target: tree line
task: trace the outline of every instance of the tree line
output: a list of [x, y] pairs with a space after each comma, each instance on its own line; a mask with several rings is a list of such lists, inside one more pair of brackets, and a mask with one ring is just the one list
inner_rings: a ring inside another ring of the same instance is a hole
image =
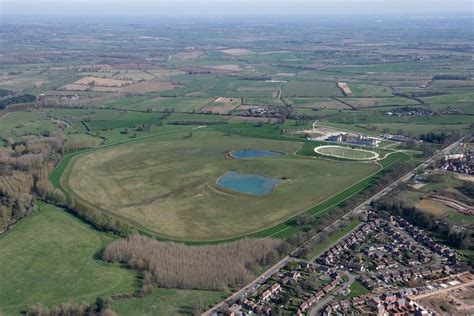
[[31, 212], [35, 205], [35, 199], [38, 197], [47, 201], [52, 200], [61, 202], [65, 200], [62, 192], [54, 188], [48, 180], [48, 175], [60, 159], [62, 150], [62, 139], [59, 137], [44, 137], [32, 136], [26, 140], [17, 142], [9, 141], [8, 144], [0, 149], [0, 232], [6, 230], [10, 224], [17, 221]]
[[430, 133], [422, 134], [420, 136], [420, 140], [421, 140], [428, 143], [443, 144], [448, 144], [452, 143], [462, 137], [462, 135], [458, 132], [448, 133], [440, 132], [442, 133], [438, 133], [428, 132]]
[[64, 303], [58, 305], [50, 309], [47, 308], [40, 304], [29, 306], [25, 314], [27, 316], [114, 316], [118, 315], [110, 308], [110, 302], [109, 300], [98, 297], [94, 303], [90, 304], [86, 304], [84, 303], [80, 304], [72, 302]]
[[96, 229], [100, 231], [113, 233], [120, 236], [126, 236], [135, 231], [127, 222], [117, 218], [104, 212], [89, 206], [73, 197], [70, 197], [68, 202], [60, 205], [66, 208], [66, 210], [88, 223]]
[[4, 109], [6, 106], [14, 104], [23, 103], [28, 103], [36, 101], [36, 96], [29, 94], [24, 94], [22, 95], [8, 97], [1, 99], [0, 100], [0, 109]]
[[265, 238], [253, 239], [244, 239], [233, 242], [221, 244], [198, 246], [192, 246], [171, 242], [162, 242], [140, 235], [132, 235], [127, 238], [115, 241], [105, 248], [102, 259], [109, 262], [118, 262], [126, 264], [131, 268], [142, 272], [143, 276], [142, 293], [147, 294], [152, 292], [156, 286], [168, 288], [217, 290], [224, 290], [229, 286], [233, 287], [240, 286], [253, 279], [254, 275], [254, 270], [257, 266], [270, 264], [289, 251], [288, 244], [281, 240]]

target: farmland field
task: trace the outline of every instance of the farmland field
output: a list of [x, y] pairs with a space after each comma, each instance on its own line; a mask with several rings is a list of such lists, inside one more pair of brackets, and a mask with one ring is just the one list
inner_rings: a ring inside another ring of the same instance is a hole
[[128, 105], [123, 106], [123, 108], [135, 110], [139, 110], [144, 111], [150, 109], [154, 111], [166, 111], [187, 112], [189, 113], [194, 111], [196, 112], [203, 107], [213, 99], [209, 98], [199, 98], [187, 97], [167, 98], [159, 97], [149, 100], [147, 100]]
[[[128, 220], [135, 224], [161, 236], [175, 239], [196, 240], [221, 239], [246, 234], [272, 226], [328, 198], [377, 171], [379, 166], [372, 164], [355, 164], [291, 156], [302, 146], [296, 142], [285, 142], [235, 136], [223, 136], [217, 133], [195, 132], [192, 137], [184, 139], [184, 133], [111, 148], [78, 157], [66, 172], [62, 182], [67, 191], [84, 201]], [[250, 196], [220, 189], [216, 184], [217, 179], [229, 171], [260, 174], [286, 180], [270, 194], [262, 197]], [[226, 152], [246, 148], [274, 150], [287, 153], [281, 158], [239, 160], [226, 158]], [[95, 180], [92, 186], [89, 180], [92, 176]]]
[[[190, 10], [189, 18], [169, 18], [166, 11], [173, 1], [146, 12], [145, 5], [130, 5], [123, 16], [114, 16], [124, 3], [113, 5], [102, 19], [94, 1], [76, 1], [83, 11], [64, 6], [68, 10], [53, 22], [54, 11], [42, 6], [30, 17], [22, 14], [32, 9], [24, 3], [40, 1], [26, 0], [7, 3], [6, 8], [17, 6], [25, 21], [12, 14], [0, 20], [0, 316], [23, 315], [30, 304], [40, 303], [50, 308], [69, 301], [90, 304], [98, 297], [110, 300], [110, 307], [119, 315], [198, 315], [236, 291], [244, 282], [213, 282], [221, 270], [208, 268], [207, 280], [219, 285], [210, 287], [196, 279], [196, 262], [187, 255], [178, 255], [191, 264], [187, 267], [171, 262], [159, 269], [151, 269], [154, 261], [173, 257], [158, 248], [150, 247], [150, 258], [118, 258], [128, 252], [124, 243], [117, 249], [115, 265], [101, 260], [104, 249], [119, 238], [131, 238], [135, 234], [177, 244], [172, 246], [217, 244], [225, 252], [198, 262], [207, 268], [207, 261], [233, 269], [224, 259], [244, 258], [250, 251], [234, 254], [228, 242], [245, 238], [275, 239], [282, 245], [257, 262], [253, 258], [244, 265], [250, 279], [291, 253], [291, 262], [297, 257], [313, 260], [366, 219], [365, 208], [356, 208], [431, 156], [460, 139], [466, 144], [453, 149], [452, 155], [469, 149], [465, 140], [474, 137], [474, 74], [472, 22], [465, 9], [460, 16], [416, 14], [371, 19], [366, 16], [319, 16], [319, 6], [315, 18], [291, 19], [289, 12], [300, 6], [286, 0], [292, 8], [276, 19], [273, 15], [283, 3], [264, 5], [267, 0], [243, 1], [212, 0], [212, 10]], [[434, 161], [410, 183], [391, 191], [397, 196], [384, 195], [394, 214], [405, 216], [421, 211], [414, 224], [432, 224], [432, 216], [448, 224], [433, 239], [448, 235], [448, 246], [467, 254], [474, 218], [437, 203], [431, 195], [441, 194], [473, 204], [474, 185], [452, 175], [438, 180], [441, 162]], [[285, 290], [264, 304], [256, 299], [266, 288], [268, 281], [243, 296], [273, 310], [272, 315], [298, 314], [299, 303], [316, 293], [324, 282], [316, 282], [302, 270], [301, 296], [297, 283], [264, 273]], [[223, 1], [235, 9], [248, 9], [256, 2], [262, 2], [261, 10], [252, 11], [272, 18], [245, 15], [240, 18], [200, 19], [201, 12], [216, 10]], [[336, 301], [367, 293], [361, 277], [381, 260], [359, 263], [366, 271], [340, 261], [335, 270], [353, 269], [355, 279], [348, 295], [334, 292]], [[379, 149], [332, 142], [330, 137], [342, 134], [345, 141], [353, 137], [374, 137], [380, 140]], [[171, 269], [178, 266], [190, 272], [185, 283], [161, 283], [158, 273], [184, 276]], [[132, 14], [135, 9], [164, 18], [137, 18]], [[91, 12], [94, 16], [79, 18], [80, 12]], [[132, 250], [143, 250], [144, 240]], [[371, 1], [370, 6], [376, 6], [385, 1]], [[415, 5], [401, 8], [409, 13]], [[236, 269], [236, 281], [243, 275]]]
[[182, 290], [180, 289], [157, 289], [155, 292], [148, 296], [143, 298], [135, 298], [114, 302], [111, 307], [120, 315], [138, 315], [144, 316], [165, 315], [187, 315], [192, 313], [196, 305], [208, 308], [217, 302], [225, 298], [224, 292], [214, 291]]
[[298, 108], [301, 107], [301, 108], [328, 109], [350, 109], [350, 107], [339, 101], [335, 99], [327, 98], [292, 98], [287, 100], [288, 103], [293, 105]]
[[114, 239], [109, 236], [95, 231], [63, 210], [47, 204], [41, 203], [38, 211], [30, 216], [9, 233], [4, 236], [0, 237], [0, 247], [2, 251], [0, 258], [0, 314], [11, 315], [17, 315], [29, 305], [39, 303], [48, 306], [52, 306], [72, 300], [79, 303], [94, 301], [97, 296], [134, 292], [136, 285], [136, 275], [129, 270], [111, 264], [107, 264], [95, 258], [95, 254], [102, 248]]
[[396, 97], [391, 98], [346, 98], [342, 100], [348, 103], [357, 108], [373, 107], [382, 106], [400, 106], [415, 105], [419, 105], [420, 103], [414, 100], [404, 98]]
[[337, 87], [336, 82], [319, 82], [291, 81], [283, 86], [282, 91], [282, 95], [285, 97], [295, 98], [296, 97], [321, 97], [342, 96], [341, 90]]

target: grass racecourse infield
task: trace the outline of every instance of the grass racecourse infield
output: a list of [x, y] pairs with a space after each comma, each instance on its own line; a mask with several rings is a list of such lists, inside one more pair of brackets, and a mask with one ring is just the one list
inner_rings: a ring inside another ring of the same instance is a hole
[[[323, 204], [367, 179], [382, 167], [378, 164], [335, 161], [295, 155], [303, 147], [301, 142], [238, 136], [200, 130], [193, 133], [190, 138], [189, 132], [181, 132], [159, 136], [77, 155], [72, 158], [61, 177], [61, 186], [71, 195], [85, 203], [128, 221], [137, 227], [162, 238], [177, 240], [199, 241], [223, 240], [256, 233], [275, 227], [297, 214], [313, 207], [319, 203]], [[284, 179], [271, 194], [257, 197], [220, 189], [215, 182], [228, 171], [256, 174]], [[251, 159], [230, 159], [226, 154], [233, 150], [250, 148], [279, 151], [286, 154], [279, 157]]]

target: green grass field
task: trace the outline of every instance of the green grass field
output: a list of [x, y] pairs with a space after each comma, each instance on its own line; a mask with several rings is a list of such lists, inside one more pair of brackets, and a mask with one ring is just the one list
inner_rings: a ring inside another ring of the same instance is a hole
[[337, 88], [336, 82], [314, 82], [296, 81], [292, 81], [285, 84], [282, 89], [282, 96], [291, 98], [300, 97], [321, 97], [342, 96], [342, 93], [338, 87]]
[[427, 103], [431, 103], [435, 104], [440, 103], [446, 104], [459, 103], [474, 102], [474, 93], [470, 92], [471, 93], [456, 93], [437, 96], [426, 97], [422, 99]]
[[294, 107], [299, 108], [322, 109], [344, 109], [349, 110], [351, 108], [343, 103], [334, 99], [328, 98], [293, 98], [291, 99], [286, 99], [287, 103], [292, 104]]
[[189, 113], [194, 111], [196, 112], [203, 107], [213, 99], [209, 98], [198, 98], [188, 97], [166, 98], [160, 97], [156, 98], [123, 106], [123, 108], [134, 110], [139, 110], [144, 111], [150, 109], [154, 111], [158, 111], [173, 110], [177, 112], [187, 112]]
[[358, 281], [354, 281], [349, 287], [350, 291], [350, 293], [344, 296], [345, 295], [340, 295], [336, 296], [336, 299], [339, 300], [345, 300], [350, 299], [357, 296], [365, 295], [370, 293], [371, 292]]
[[373, 97], [369, 98], [344, 98], [343, 101], [350, 104], [355, 107], [358, 108], [374, 107], [381, 106], [401, 106], [416, 105], [420, 105], [420, 103], [414, 100], [409, 99], [400, 97], [380, 98]]
[[114, 294], [135, 292], [137, 285], [136, 275], [129, 270], [116, 265], [107, 264], [96, 258], [97, 253], [107, 244], [112, 241], [112, 237], [96, 231], [63, 210], [47, 204], [39, 203], [39, 210], [25, 218], [10, 232], [0, 238], [0, 248], [2, 252], [0, 259], [0, 314], [11, 315], [18, 315], [31, 304], [40, 303], [47, 306], [51, 306], [72, 300], [78, 302], [93, 302], [97, 296], [109, 296]]
[[201, 307], [208, 308], [227, 297], [223, 292], [211, 291], [184, 290], [176, 289], [157, 289], [154, 293], [143, 298], [135, 298], [114, 302], [111, 308], [120, 315], [136, 315], [145, 316], [168, 315], [193, 315], [194, 310], [197, 306]]
[[[183, 132], [109, 148], [77, 157], [66, 171], [62, 183], [66, 190], [82, 200], [125, 219], [139, 227], [168, 238], [190, 240], [217, 240], [247, 234], [273, 226], [298, 213], [308, 209], [340, 192], [377, 171], [380, 167], [374, 164], [351, 163], [292, 156], [301, 147], [301, 143], [235, 136], [226, 136], [212, 132], [194, 132], [193, 138], [182, 138], [188, 134]], [[216, 184], [217, 179], [228, 171], [259, 174], [280, 178], [287, 177], [286, 181], [275, 188], [272, 194], [256, 197], [220, 189]], [[239, 160], [226, 158], [225, 152], [245, 148], [268, 149], [287, 153], [281, 158]], [[90, 178], [96, 179], [92, 184]]]
[[388, 130], [391, 133], [398, 133], [399, 130], [401, 130], [408, 135], [414, 137], [418, 137], [423, 134], [430, 133], [430, 132], [437, 133], [444, 132], [449, 134], [455, 131], [460, 131], [467, 130], [470, 126], [467, 124], [452, 124], [454, 125], [446, 124], [441, 125], [433, 124], [419, 124], [397, 123], [386, 123], [382, 124], [370, 124], [376, 127], [378, 131]]
[[353, 94], [350, 96], [359, 97], [381, 97], [392, 96], [391, 89], [388, 87], [380, 85], [353, 83], [349, 82], [349, 86], [352, 91]]
[[35, 135], [40, 135], [44, 133], [55, 131], [57, 128], [53, 122], [44, 118], [44, 113], [39, 111], [32, 111], [30, 112], [20, 112], [6, 113], [0, 116], [0, 137], [5, 138], [11, 137], [16, 140], [22, 136], [34, 134]]

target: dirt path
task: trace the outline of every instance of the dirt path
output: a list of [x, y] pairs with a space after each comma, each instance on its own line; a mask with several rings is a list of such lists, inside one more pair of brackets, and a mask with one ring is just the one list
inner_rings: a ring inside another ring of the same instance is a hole
[[449, 198], [437, 195], [435, 196], [430, 197], [430, 199], [435, 201], [440, 202], [445, 205], [456, 210], [461, 213], [466, 214], [473, 215], [474, 213], [474, 208], [459, 201]]
[[420, 295], [410, 297], [414, 300], [418, 300], [441, 294], [452, 292], [452, 291], [457, 289], [466, 287], [470, 286], [474, 286], [474, 280], [467, 282], [462, 284], [431, 292], [422, 294]]

